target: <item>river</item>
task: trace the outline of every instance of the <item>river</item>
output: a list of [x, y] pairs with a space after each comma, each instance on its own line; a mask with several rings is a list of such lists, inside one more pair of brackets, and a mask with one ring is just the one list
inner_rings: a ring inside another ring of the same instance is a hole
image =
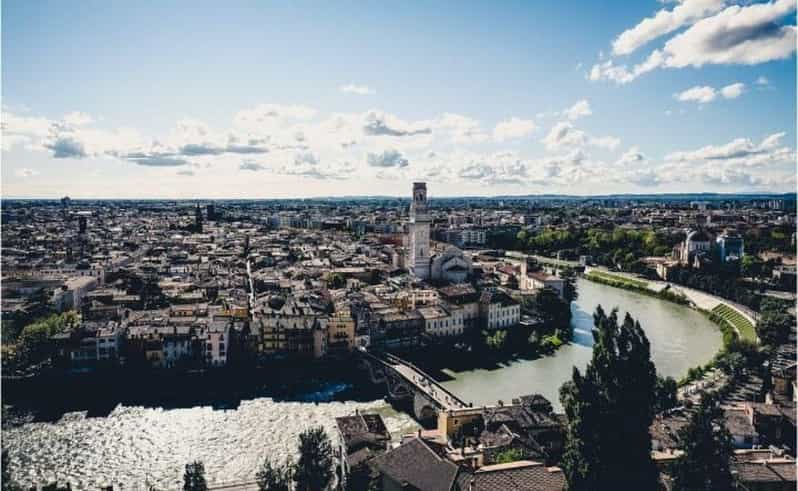
[[[408, 415], [398, 412], [382, 400], [367, 402], [285, 402], [263, 397], [242, 401], [237, 407], [229, 409], [198, 407], [169, 409], [119, 405], [109, 415], [89, 418], [84, 411], [68, 413], [55, 422], [34, 422], [16, 426], [5, 426], [2, 434], [3, 446], [10, 451], [12, 475], [19, 483], [29, 485], [56, 480], [71, 482], [73, 489], [96, 489], [101, 485], [115, 484], [115, 489], [146, 489], [148, 483], [159, 489], [180, 488], [184, 464], [196, 459], [203, 461], [211, 484], [250, 481], [265, 457], [283, 458], [295, 451], [298, 433], [312, 425], [322, 425], [330, 432], [334, 431], [334, 417], [353, 414], [355, 410], [380, 412], [394, 437], [418, 427]], [[559, 409], [558, 389], [569, 378], [573, 366], [584, 367], [591, 356], [592, 334], [592, 312], [599, 303], [607, 309], [619, 306], [640, 321], [651, 341], [653, 358], [660, 374], [680, 377], [691, 367], [709, 361], [722, 343], [718, 328], [698, 312], [650, 297], [579, 279], [579, 299], [572, 304], [574, 335], [573, 343], [559, 349], [553, 356], [510, 363], [497, 369], [447, 373], [454, 378], [442, 384], [464, 399], [479, 404], [490, 404], [524, 394], [542, 393]]]
[[691, 367], [704, 364], [711, 359], [722, 345], [722, 336], [718, 327], [702, 314], [689, 308], [630, 291], [579, 279], [577, 284], [578, 298], [572, 305], [572, 325], [574, 332], [572, 344], [561, 347], [554, 355], [531, 360], [514, 361], [495, 369], [481, 369], [458, 372], [443, 370], [454, 379], [442, 382], [445, 387], [465, 400], [477, 405], [494, 404], [499, 400], [507, 402], [520, 395], [540, 393], [550, 400], [556, 410], [560, 410], [559, 387], [571, 377], [573, 365], [583, 370], [591, 358], [593, 339], [591, 332], [593, 325], [592, 313], [599, 304], [608, 312], [617, 306], [622, 317], [627, 311], [640, 322], [651, 344], [652, 355], [658, 374], [681, 379]]

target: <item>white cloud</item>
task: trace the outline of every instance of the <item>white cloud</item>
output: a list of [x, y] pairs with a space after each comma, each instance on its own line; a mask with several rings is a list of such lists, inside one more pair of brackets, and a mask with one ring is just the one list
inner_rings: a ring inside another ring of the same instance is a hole
[[547, 149], [552, 151], [566, 148], [581, 147], [586, 145], [590, 145], [611, 150], [617, 148], [621, 142], [618, 138], [611, 136], [592, 136], [583, 131], [576, 128], [569, 122], [564, 121], [560, 121], [553, 126], [549, 132], [541, 141], [545, 145]]
[[563, 116], [572, 121], [574, 121], [582, 117], [588, 116], [592, 114], [592, 111], [589, 103], [586, 99], [582, 99], [569, 108], [563, 111]]
[[748, 138], [737, 138], [728, 143], [721, 145], [707, 145], [697, 150], [673, 152], [665, 156], [665, 161], [690, 163], [701, 162], [711, 162], [715, 165], [722, 162], [728, 164], [752, 167], [773, 163], [779, 163], [794, 162], [795, 152], [788, 147], [781, 146], [781, 141], [785, 134], [784, 131], [766, 136], [758, 145]]
[[671, 10], [662, 9], [652, 17], [645, 18], [635, 26], [621, 33], [614, 41], [612, 46], [614, 55], [627, 55], [649, 42], [661, 36], [672, 32], [685, 25], [691, 24], [707, 16], [720, 11], [724, 4], [724, 0], [683, 0]]
[[409, 165], [409, 161], [402, 155], [402, 153], [395, 149], [387, 149], [380, 153], [368, 153], [366, 157], [367, 164], [371, 167], [406, 167]]
[[795, 0], [776, 0], [768, 3], [757, 3], [743, 6], [737, 5], [730, 6], [714, 15], [702, 19], [667, 41], [661, 49], [653, 50], [644, 61], [630, 68], [626, 65], [616, 65], [612, 59], [595, 64], [588, 75], [589, 80], [610, 80], [620, 84], [629, 83], [644, 74], [659, 68], [701, 67], [707, 64], [734, 64], [753, 65], [790, 57], [796, 50], [796, 26], [788, 24], [784, 25], [778, 22], [796, 10]]
[[796, 9], [795, 0], [777, 0], [773, 2], [743, 6], [735, 5], [727, 8], [718, 14], [700, 21], [684, 32], [674, 37], [665, 44], [664, 51], [666, 53], [665, 66], [679, 68], [689, 66], [700, 67], [706, 64], [744, 64], [751, 65], [788, 57], [795, 51], [796, 39], [796, 26], [778, 26], [776, 22]]
[[429, 134], [433, 131], [426, 122], [422, 122], [410, 123], [390, 114], [375, 110], [372, 110], [365, 114], [365, 120], [363, 128], [365, 134], [373, 136], [386, 136], [399, 137]]
[[710, 86], [696, 86], [674, 95], [677, 100], [684, 102], [697, 102], [703, 104], [714, 101], [719, 95], [726, 99], [734, 99], [740, 96], [744, 93], [746, 87], [744, 83], [737, 82], [723, 87], [718, 90]]
[[707, 103], [712, 101], [717, 97], [717, 93], [713, 87], [707, 86], [696, 86], [674, 95], [677, 100], [685, 102], [688, 101], [692, 101], [702, 103]]
[[744, 93], [745, 89], [745, 84], [740, 82], [728, 85], [720, 89], [720, 92], [723, 97], [727, 99], [733, 99], [738, 97]]
[[541, 141], [549, 150], [556, 150], [568, 146], [572, 147], [585, 145], [587, 138], [584, 132], [575, 128], [571, 123], [562, 121], [555, 124], [548, 133]]
[[88, 124], [94, 122], [94, 118], [87, 114], [82, 112], [76, 111], [68, 114], [64, 116], [63, 121], [67, 124], [75, 126], [80, 126]]
[[643, 163], [643, 162], [647, 161], [647, 157], [639, 151], [638, 147], [632, 146], [616, 161], [616, 165], [626, 167], [634, 165], [636, 166]]
[[479, 121], [470, 117], [453, 113], [444, 113], [436, 122], [436, 128], [449, 136], [450, 140], [454, 143], [463, 144], [481, 143], [489, 140], [489, 135], [483, 130]]
[[756, 79], [755, 84], [759, 86], [768, 86], [769, 84], [769, 80], [766, 76], [761, 76]]
[[610, 150], [614, 150], [621, 144], [621, 140], [619, 138], [611, 136], [603, 136], [599, 137], [589, 137], [588, 143], [593, 146]]
[[250, 171], [257, 171], [266, 170], [267, 168], [266, 166], [260, 163], [253, 161], [246, 160], [240, 163], [239, 166], [239, 170]]
[[528, 136], [536, 131], [538, 125], [532, 120], [526, 120], [513, 117], [508, 120], [502, 121], [497, 124], [493, 131], [494, 140], [500, 142], [511, 139], [519, 139]]
[[29, 168], [21, 168], [19, 169], [18, 169], [14, 172], [15, 176], [23, 178], [29, 178], [41, 174], [37, 170]]
[[339, 91], [343, 93], [359, 95], [371, 95], [377, 93], [373, 89], [367, 86], [361, 85], [351, 84], [347, 84], [339, 87]]

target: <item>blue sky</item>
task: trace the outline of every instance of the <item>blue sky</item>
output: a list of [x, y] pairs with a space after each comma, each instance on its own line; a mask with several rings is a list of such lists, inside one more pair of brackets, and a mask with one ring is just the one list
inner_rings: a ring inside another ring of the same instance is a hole
[[2, 5], [3, 197], [274, 197], [370, 194], [404, 195], [414, 179], [429, 181], [431, 195], [712, 191], [782, 191], [795, 189], [795, 0], [740, 4], [719, 0], [683, 0], [679, 2], [409, 2], [398, 5], [346, 2], [53, 2], [5, 0]]

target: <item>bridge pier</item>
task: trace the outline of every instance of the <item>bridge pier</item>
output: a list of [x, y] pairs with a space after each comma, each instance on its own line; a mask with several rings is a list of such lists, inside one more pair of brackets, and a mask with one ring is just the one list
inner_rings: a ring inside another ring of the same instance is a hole
[[371, 382], [377, 384], [382, 383], [386, 384], [388, 396], [394, 401], [412, 401], [412, 409], [414, 417], [420, 422], [429, 422], [437, 419], [438, 413], [449, 408], [460, 408], [469, 407], [466, 403], [440, 385], [430, 376], [411, 363], [405, 361], [387, 352], [379, 357], [362, 349], [362, 366], [368, 371]]
[[418, 391], [414, 391], [413, 409], [415, 418], [419, 421], [423, 422], [437, 419], [439, 409], [436, 404], [432, 401], [424, 394]]

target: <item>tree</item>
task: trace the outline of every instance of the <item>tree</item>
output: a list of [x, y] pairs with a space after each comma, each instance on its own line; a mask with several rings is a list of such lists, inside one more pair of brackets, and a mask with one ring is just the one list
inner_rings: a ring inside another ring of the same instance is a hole
[[328, 276], [327, 282], [330, 289], [338, 289], [343, 288], [346, 284], [346, 280], [342, 274], [338, 273], [333, 273]]
[[485, 340], [485, 344], [490, 350], [497, 351], [501, 351], [506, 347], [507, 332], [503, 330], [496, 330], [492, 335], [486, 331], [484, 332]]
[[522, 449], [516, 448], [510, 448], [500, 452], [496, 454], [494, 460], [496, 464], [500, 464], [509, 463], [521, 460], [525, 458], [525, 454]]
[[12, 479], [10, 471], [10, 459], [9, 454], [7, 449], [2, 449], [2, 460], [1, 465], [2, 469], [2, 476], [1, 481], [2, 491], [20, 491], [22, 488]]
[[322, 427], [315, 427], [307, 430], [299, 435], [299, 448], [300, 456], [294, 471], [293, 478], [297, 485], [297, 491], [318, 491], [326, 489], [330, 482], [333, 475], [333, 462], [331, 441]]
[[662, 412], [676, 407], [678, 403], [677, 396], [677, 381], [671, 377], [658, 377], [657, 378], [655, 393], [655, 412]]
[[186, 465], [183, 479], [184, 483], [183, 487], [184, 491], [205, 491], [208, 489], [205, 477], [205, 471], [203, 463], [199, 461], [194, 461], [194, 462]]
[[713, 397], [705, 396], [697, 409], [691, 416], [688, 424], [679, 430], [680, 449], [685, 453], [673, 466], [674, 490], [700, 490], [707, 491], [732, 489], [732, 480], [729, 463], [733, 451], [731, 435], [720, 420], [721, 412]]
[[290, 462], [279, 465], [275, 465], [268, 458], [264, 460], [261, 469], [256, 473], [256, 478], [258, 485], [260, 491], [289, 491], [291, 488], [291, 484], [293, 477], [293, 467]]
[[599, 305], [594, 316], [594, 343], [592, 359], [583, 374], [575, 367], [572, 380], [562, 386], [560, 395], [567, 419], [565, 446], [562, 465], [570, 491], [602, 489], [656, 489], [658, 484], [658, 472], [651, 458], [651, 442], [649, 428], [653, 420], [655, 403], [656, 372], [650, 357], [650, 345], [640, 325], [627, 314], [623, 322], [619, 324], [616, 309], [609, 316]]
[[576, 275], [575, 271], [571, 268], [565, 268], [561, 271], [560, 276], [564, 281], [563, 296], [565, 300], [569, 304], [574, 301], [578, 298], [578, 294], [576, 286]]
[[795, 319], [787, 310], [788, 306], [782, 302], [769, 298], [765, 298], [761, 303], [760, 309], [761, 313], [760, 319], [756, 326], [757, 334], [764, 344], [775, 345], [781, 344], [787, 342], [791, 330], [795, 323]]
[[52, 344], [50, 339], [53, 335], [73, 330], [79, 326], [79, 318], [76, 312], [71, 311], [58, 315], [54, 314], [25, 326], [17, 339], [14, 354], [18, 365], [28, 366], [39, 363], [52, 355]]
[[525, 300], [524, 306], [526, 310], [532, 311], [542, 320], [544, 325], [550, 329], [560, 329], [566, 338], [570, 339], [569, 335], [571, 331], [570, 326], [571, 316], [570, 303], [560, 297], [553, 289], [547, 288], [543, 288], [536, 293], [530, 300]]

